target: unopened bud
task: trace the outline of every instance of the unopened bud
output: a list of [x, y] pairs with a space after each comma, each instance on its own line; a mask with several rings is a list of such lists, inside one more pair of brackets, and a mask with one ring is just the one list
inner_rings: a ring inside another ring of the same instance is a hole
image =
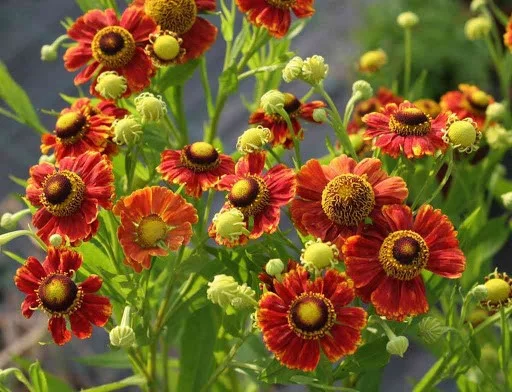
[[284, 270], [284, 264], [282, 260], [280, 259], [270, 259], [265, 266], [265, 270], [268, 275], [275, 276], [280, 276]]
[[131, 145], [136, 144], [139, 140], [142, 134], [142, 125], [137, 121], [135, 117], [130, 115], [131, 116], [126, 116], [122, 119], [115, 120], [112, 126], [114, 132], [114, 136], [113, 141], [121, 146], [122, 144]]
[[241, 152], [246, 154], [255, 152], [260, 150], [272, 139], [272, 134], [270, 130], [259, 125], [259, 126], [246, 130], [238, 139], [237, 144], [237, 149]]
[[355, 82], [354, 81], [352, 88], [353, 94], [359, 93], [360, 95], [360, 100], [366, 100], [372, 97], [373, 95], [373, 90], [371, 86], [367, 81], [363, 80], [359, 80]]
[[59, 247], [62, 245], [63, 241], [63, 239], [61, 235], [57, 234], [54, 234], [50, 236], [49, 239], [50, 244], [54, 247]]
[[261, 97], [260, 101], [260, 105], [266, 114], [274, 114], [284, 107], [285, 102], [286, 98], [285, 94], [279, 91], [274, 89], [267, 92]]
[[95, 91], [99, 94], [104, 98], [109, 99], [117, 99], [125, 93], [127, 89], [127, 81], [124, 76], [120, 76], [117, 72], [113, 71], [107, 71], [102, 73], [97, 77], [96, 82]]
[[302, 58], [298, 56], [296, 56], [290, 60], [283, 70], [282, 73], [283, 80], [288, 83], [301, 77], [302, 73], [302, 67], [304, 62]]
[[424, 317], [420, 322], [418, 326], [419, 330], [419, 335], [423, 341], [427, 344], [433, 344], [446, 332], [448, 328], [442, 324], [440, 320], [434, 317]]
[[139, 113], [144, 123], [151, 121], [158, 122], [165, 116], [167, 112], [167, 108], [162, 98], [146, 92], [139, 95], [135, 98], [134, 103], [135, 103], [137, 112]]
[[408, 11], [402, 13], [398, 15], [397, 20], [398, 25], [403, 28], [405, 29], [409, 29], [414, 27], [415, 26], [419, 23], [419, 19], [418, 15], [413, 12]]
[[315, 122], [322, 123], [326, 121], [327, 121], [328, 118], [326, 110], [322, 108], [318, 108], [313, 111], [313, 119]]
[[325, 59], [321, 56], [316, 55], [307, 58], [304, 62], [302, 68], [302, 78], [308, 83], [312, 85], [317, 85], [325, 79], [327, 75], [329, 70], [329, 66], [325, 63]]
[[404, 336], [395, 336], [387, 343], [386, 348], [387, 352], [391, 354], [392, 355], [396, 355], [402, 357], [403, 357], [409, 346], [409, 342], [407, 338]]

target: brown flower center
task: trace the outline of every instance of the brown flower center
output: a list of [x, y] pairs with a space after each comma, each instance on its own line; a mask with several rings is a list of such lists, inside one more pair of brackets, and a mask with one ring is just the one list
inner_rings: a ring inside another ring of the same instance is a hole
[[45, 179], [42, 185], [41, 202], [50, 213], [58, 217], [70, 216], [80, 209], [84, 197], [85, 185], [79, 174], [65, 170], [50, 175]]
[[336, 317], [335, 309], [330, 300], [320, 293], [314, 293], [308, 292], [302, 294], [292, 302], [287, 315], [289, 325], [297, 335], [304, 339], [314, 339], [322, 337], [331, 329], [334, 324]]
[[362, 119], [366, 114], [368, 114], [379, 111], [381, 106], [378, 101], [374, 98], [364, 101], [357, 105], [355, 109], [354, 118], [358, 126], [364, 126]]
[[391, 115], [389, 125], [390, 129], [397, 134], [401, 136], [412, 136], [410, 135], [420, 136], [428, 134], [431, 129], [431, 122], [429, 116], [419, 109], [412, 107], [399, 110], [395, 114]]
[[59, 117], [56, 123], [55, 130], [55, 134], [60, 140], [63, 144], [73, 144], [82, 137], [87, 127], [87, 119], [84, 115], [79, 112], [72, 111], [64, 114]]
[[181, 155], [181, 162], [187, 168], [196, 172], [205, 172], [217, 168], [220, 164], [219, 153], [211, 144], [204, 142], [196, 142], [183, 148]]
[[322, 193], [322, 209], [330, 220], [340, 225], [347, 226], [354, 226], [364, 221], [371, 213], [375, 205], [375, 196], [372, 187], [364, 177], [352, 174], [343, 174], [336, 177], [327, 184]]
[[234, 184], [228, 196], [228, 199], [232, 206], [238, 209], [246, 216], [253, 216], [263, 211], [270, 201], [270, 193], [265, 182], [261, 177], [255, 176], [249, 176], [238, 181]]
[[296, 2], [296, 0], [266, 0], [267, 3], [277, 8], [284, 9], [288, 9], [292, 7]]
[[380, 249], [379, 258], [384, 270], [388, 276], [401, 280], [411, 280], [418, 276], [427, 264], [429, 257], [429, 250], [425, 241], [418, 233], [408, 230], [401, 230], [390, 233], [385, 239]]
[[168, 30], [177, 34], [181, 35], [190, 30], [196, 20], [197, 14], [197, 6], [195, 0], [146, 0], [144, 7], [145, 13], [154, 19], [161, 28], [163, 30]]
[[123, 67], [129, 63], [135, 53], [136, 46], [135, 41], [131, 33], [123, 27], [117, 26], [107, 26], [97, 32], [93, 39], [91, 46], [94, 59], [106, 67], [115, 69]]
[[301, 107], [301, 103], [299, 99], [294, 95], [290, 93], [284, 93], [285, 99], [284, 105], [283, 107], [286, 112], [291, 115], [292, 115], [297, 112], [300, 108]]
[[168, 225], [164, 222], [160, 216], [156, 214], [152, 214], [143, 218], [139, 224], [137, 228], [137, 241], [139, 245], [143, 248], [149, 248], [157, 246], [158, 242], [165, 239], [167, 235], [168, 229]]
[[75, 310], [81, 299], [82, 293], [81, 291], [68, 275], [62, 274], [54, 274], [45, 278], [41, 283], [38, 289], [37, 294], [40, 304], [44, 310], [51, 314], [58, 313], [63, 313], [68, 314]]

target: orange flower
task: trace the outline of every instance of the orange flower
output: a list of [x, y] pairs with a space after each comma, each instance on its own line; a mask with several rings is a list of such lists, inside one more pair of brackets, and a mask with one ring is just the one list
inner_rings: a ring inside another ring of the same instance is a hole
[[310, 160], [303, 166], [298, 174], [297, 198], [293, 200], [291, 207], [292, 220], [301, 233], [311, 235], [324, 241], [333, 242], [340, 250], [345, 239], [357, 232], [367, 218], [371, 218], [386, 204], [402, 203], [408, 196], [407, 184], [399, 177], [389, 177], [382, 169], [380, 160], [373, 158], [364, 159], [358, 163], [345, 155], [333, 159], [328, 166], [321, 165], [316, 159]]
[[[226, 202], [223, 207], [221, 212], [228, 209], [235, 208], [242, 212], [245, 222], [249, 227], [249, 221], [253, 219], [253, 225], [248, 238], [253, 239], [259, 238], [264, 233], [272, 233], [276, 231], [280, 220], [280, 209], [291, 201], [295, 194], [296, 181], [293, 170], [281, 164], [273, 167], [267, 173], [263, 174], [266, 157], [265, 151], [246, 155], [237, 162], [234, 174], [224, 176], [218, 184], [218, 189], [229, 191]], [[228, 241], [221, 244], [228, 246], [233, 246], [245, 243], [248, 239], [243, 233], [236, 241]], [[209, 229], [209, 236], [218, 240], [216, 225], [214, 221]]]
[[383, 207], [381, 212], [374, 217], [373, 226], [368, 227], [361, 235], [352, 236], [346, 240], [343, 250], [347, 274], [354, 282], [357, 294], [366, 302], [371, 301], [378, 313], [392, 319], [400, 321], [407, 317], [427, 312], [429, 307], [425, 293], [425, 289], [421, 273], [425, 269], [444, 277], [452, 279], [459, 278], [465, 268], [465, 258], [459, 246], [453, 226], [447, 217], [439, 210], [435, 210], [429, 205], [422, 206], [414, 218], [410, 207], [402, 205], [389, 205]]
[[470, 117], [477, 123], [479, 127], [482, 127], [485, 122], [486, 110], [489, 105], [494, 102], [494, 98], [483, 91], [476, 86], [467, 84], [459, 84], [459, 91], [449, 91], [441, 97], [440, 105], [443, 111], [450, 111], [456, 114], [459, 119]]
[[285, 36], [289, 29], [291, 24], [291, 10], [297, 18], [304, 18], [311, 17], [315, 12], [313, 5], [315, 0], [235, 0], [241, 12], [246, 13], [249, 21], [256, 26], [262, 26], [266, 28], [270, 34], [277, 38], [281, 38]]
[[408, 158], [419, 158], [425, 155], [432, 155], [438, 150], [444, 151], [448, 146], [442, 139], [443, 134], [442, 130], [445, 126], [448, 118], [448, 113], [441, 113], [434, 119], [414, 105], [407, 101], [405, 101], [398, 106], [394, 103], [386, 105], [381, 113], [373, 113], [365, 115], [363, 119], [367, 127], [364, 135], [366, 139], [371, 139], [376, 138], [374, 145], [381, 148], [382, 152], [396, 158], [402, 153]]
[[257, 312], [257, 323], [262, 332], [265, 344], [281, 363], [289, 368], [314, 371], [320, 359], [320, 347], [330, 362], [335, 362], [343, 356], [353, 354], [361, 341], [361, 330], [365, 327], [367, 315], [363, 308], [346, 306], [355, 298], [353, 283], [342, 274], [332, 269], [327, 271], [324, 277], [320, 277], [313, 281], [308, 280], [308, 272], [300, 266], [286, 274], [282, 282], [274, 281], [275, 292], [267, 292], [260, 299]]
[[33, 224], [38, 230], [37, 235], [48, 245], [50, 235], [58, 234], [67, 239], [74, 245], [82, 241], [87, 241], [97, 232], [99, 225], [97, 218], [99, 206], [110, 209], [115, 189], [113, 185], [114, 179], [111, 162], [98, 152], [87, 152], [76, 157], [66, 157], [60, 161], [58, 170], [53, 164], [45, 163], [31, 167], [26, 193], [26, 197], [32, 205], [38, 208], [32, 219]]
[[506, 31], [503, 37], [504, 37], [504, 44], [508, 47], [511, 52], [512, 50], [512, 17], [510, 17], [506, 29]]
[[[294, 138], [289, 129], [285, 119], [278, 114], [266, 114], [262, 108], [258, 108], [250, 117], [249, 124], [259, 124], [268, 129], [272, 132], [272, 137], [271, 142], [273, 146], [281, 145], [289, 149], [293, 148]], [[302, 103], [292, 94], [284, 92], [285, 98], [284, 110], [288, 113], [294, 130], [295, 135], [301, 141], [304, 136], [303, 129], [299, 121], [301, 119], [318, 124], [313, 118], [313, 113], [315, 109], [326, 107], [325, 103], [321, 101], [313, 101], [309, 103]]]
[[211, 188], [215, 188], [221, 177], [228, 174], [234, 174], [235, 163], [230, 156], [219, 153], [211, 144], [204, 142], [197, 142], [186, 146], [181, 150], [166, 150], [161, 153], [161, 163], [156, 170], [162, 174], [162, 178], [170, 183], [185, 184], [186, 186], [185, 190], [188, 195], [199, 198], [203, 192]]
[[185, 63], [193, 59], [199, 58], [212, 46], [216, 39], [218, 30], [213, 24], [198, 15], [198, 13], [213, 12], [216, 8], [216, 0], [135, 0], [132, 5], [143, 8], [145, 13], [151, 17], [158, 24], [162, 30], [176, 34], [178, 38], [182, 40], [179, 47], [185, 51], [184, 55], [179, 57], [178, 62]]
[[42, 264], [35, 257], [29, 257], [23, 266], [18, 269], [14, 278], [15, 283], [19, 290], [27, 295], [21, 306], [22, 313], [26, 318], [30, 318], [35, 310], [40, 309], [50, 316], [48, 327], [56, 344], [63, 345], [71, 340], [71, 334], [66, 327], [66, 318], [69, 319], [71, 330], [76, 337], [80, 339], [90, 338], [92, 334], [92, 324], [102, 328], [106, 324], [112, 312], [112, 306], [108, 298], [94, 294], [102, 287], [102, 279], [95, 275], [88, 276], [82, 283], [76, 284], [74, 280], [76, 273], [82, 264], [82, 256], [76, 252], [72, 250], [49, 247], [47, 256]]
[[[148, 43], [149, 35], [155, 31], [157, 27], [153, 20], [138, 9], [131, 7], [125, 10], [119, 21], [113, 8], [104, 11], [92, 10], [77, 19], [73, 25], [68, 29], [68, 36], [77, 41], [78, 45], [68, 48], [64, 56], [66, 70], [73, 71], [86, 66], [74, 79], [76, 85], [82, 84], [94, 77], [100, 72], [113, 70], [126, 78], [128, 87], [123, 96], [128, 96], [145, 88], [150, 85], [150, 78], [155, 72], [151, 60], [145, 52], [144, 47]], [[90, 94], [97, 95], [95, 88], [96, 79], [90, 87]]]
[[123, 118], [129, 111], [116, 107], [114, 103], [110, 101], [102, 101], [97, 106], [93, 106], [89, 98], [80, 98], [69, 107], [62, 110], [56, 124], [53, 134], [46, 134], [42, 135], [42, 139], [41, 150], [43, 154], [48, 154], [53, 148], [57, 163], [63, 158], [68, 157], [76, 157], [88, 151], [97, 151], [105, 154], [118, 152], [112, 140], [113, 135], [111, 129], [112, 124], [116, 118]]
[[182, 197], [163, 187], [154, 186], [141, 189], [134, 192], [129, 196], [121, 198], [113, 208], [113, 213], [121, 217], [121, 224], [118, 230], [118, 237], [126, 256], [125, 263], [137, 272], [141, 272], [143, 268], [149, 269], [151, 265], [151, 256], [166, 256], [170, 251], [174, 251], [189, 242], [192, 235], [192, 225], [198, 221], [197, 210]]

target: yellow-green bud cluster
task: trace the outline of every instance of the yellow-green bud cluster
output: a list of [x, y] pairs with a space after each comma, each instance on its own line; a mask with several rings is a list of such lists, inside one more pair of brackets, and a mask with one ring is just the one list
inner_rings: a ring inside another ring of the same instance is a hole
[[464, 30], [466, 37], [470, 40], [478, 40], [483, 39], [488, 36], [491, 30], [492, 26], [492, 21], [486, 16], [482, 15], [468, 20], [465, 25]]
[[420, 338], [427, 344], [432, 344], [436, 342], [448, 329], [440, 320], [434, 317], [424, 317], [418, 325], [419, 333]]
[[289, 83], [297, 79], [301, 78], [302, 74], [302, 69], [304, 61], [301, 57], [295, 56], [289, 61], [283, 70], [282, 73], [283, 80], [287, 83]]
[[512, 211], [512, 192], [508, 192], [501, 195], [501, 198], [504, 206], [507, 210]]
[[359, 80], [355, 82], [354, 82], [352, 87], [353, 95], [358, 94], [360, 95], [360, 100], [366, 100], [372, 97], [373, 95], [373, 90], [371, 86], [367, 81], [363, 80]]
[[397, 24], [401, 27], [405, 29], [409, 29], [414, 27], [419, 23], [419, 19], [418, 15], [413, 12], [408, 11], [402, 13], [398, 15], [397, 20]]
[[222, 274], [215, 276], [213, 281], [208, 283], [207, 297], [211, 302], [220, 306], [224, 309], [227, 309], [230, 305], [236, 309], [248, 308], [256, 305], [254, 290], [245, 284], [239, 285], [232, 276]]
[[54, 234], [50, 236], [49, 239], [50, 244], [54, 247], [60, 247], [63, 243], [63, 239], [61, 235], [57, 234]]
[[242, 235], [247, 235], [250, 233], [246, 228], [246, 224], [243, 213], [239, 210], [235, 208], [232, 208], [216, 214], [212, 220], [216, 227], [217, 234], [223, 239], [230, 241], [236, 241]]
[[273, 89], [263, 94], [260, 100], [260, 105], [264, 112], [268, 114], [275, 114], [279, 112], [284, 106], [286, 99], [285, 94], [277, 90]]
[[167, 108], [165, 103], [160, 96], [156, 96], [150, 93], [145, 92], [137, 96], [134, 101], [137, 111], [141, 117], [143, 122], [148, 122], [152, 121], [157, 122], [161, 120], [165, 116], [167, 112]]
[[277, 258], [278, 259], [270, 259], [265, 266], [265, 270], [267, 274], [271, 276], [278, 277], [281, 275], [284, 270], [284, 264], [282, 260]]
[[407, 338], [404, 336], [395, 336], [389, 340], [386, 346], [386, 349], [389, 354], [398, 356], [403, 357], [409, 346], [409, 342]]
[[338, 263], [339, 252], [336, 246], [328, 242], [323, 242], [320, 238], [315, 241], [309, 241], [305, 244], [305, 248], [302, 250], [300, 259], [302, 264], [310, 271], [317, 271], [333, 266]]
[[304, 60], [302, 67], [302, 79], [313, 86], [317, 85], [325, 79], [327, 75], [329, 70], [329, 66], [325, 63], [325, 59], [321, 56], [315, 55]]
[[502, 103], [496, 102], [492, 102], [494, 103], [489, 104], [486, 110], [486, 118], [491, 121], [499, 121], [503, 119], [506, 113], [506, 107]]
[[120, 76], [117, 72], [113, 71], [107, 71], [102, 73], [97, 77], [96, 82], [95, 91], [99, 94], [104, 98], [109, 99], [117, 99], [125, 93], [127, 89], [127, 81], [124, 76]]
[[254, 127], [247, 130], [238, 138], [237, 143], [237, 150], [244, 154], [253, 153], [262, 149], [272, 138], [272, 134], [270, 130], [259, 125], [256, 127]]
[[114, 136], [113, 141], [120, 145], [127, 145], [129, 146], [137, 143], [142, 135], [142, 126], [139, 122], [133, 115], [128, 115], [130, 116], [126, 116], [122, 119], [115, 120], [112, 126], [114, 132]]

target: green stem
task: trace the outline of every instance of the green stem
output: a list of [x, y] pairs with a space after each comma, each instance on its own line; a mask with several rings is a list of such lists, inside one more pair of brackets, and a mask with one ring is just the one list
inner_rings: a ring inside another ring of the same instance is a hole
[[207, 110], [209, 117], [213, 116], [215, 110], [211, 90], [208, 74], [207, 68], [206, 57], [202, 56], [200, 60], [200, 68], [201, 80], [206, 100]]
[[[476, 335], [484, 331], [486, 328], [495, 323], [502, 317], [501, 313], [497, 313], [492, 316], [488, 318], [476, 327], [473, 332], [473, 335]], [[512, 312], [512, 307], [509, 307], [504, 311], [506, 316], [510, 315]]]
[[502, 340], [501, 355], [501, 365], [504, 378], [505, 389], [507, 392], [510, 391], [509, 374], [508, 370], [509, 366], [510, 348], [510, 332], [507, 318], [507, 314], [505, 312], [505, 307], [500, 307], [501, 327]]
[[435, 363], [419, 382], [414, 386], [413, 392], [432, 391], [433, 387], [440, 381], [440, 377], [445, 368], [449, 361], [448, 353], [447, 353]]
[[108, 392], [118, 390], [125, 388], [129, 386], [141, 386], [146, 384], [146, 380], [141, 376], [135, 375], [137, 376], [131, 376], [122, 380], [99, 386], [86, 389], [82, 389], [81, 392]]
[[174, 97], [174, 105], [176, 112], [176, 117], [178, 124], [179, 129], [179, 133], [181, 136], [181, 142], [182, 146], [187, 145], [189, 140], [188, 134], [188, 130], [185, 109], [184, 105], [183, 88], [182, 84], [174, 87], [173, 91]]
[[427, 188], [436, 177], [440, 169], [441, 169], [445, 162], [447, 157], [447, 154], [442, 154], [444, 155], [438, 157], [439, 160], [437, 162], [435, 167], [433, 171], [429, 173], [428, 177], [424, 183], [421, 189], [417, 195], [412, 205], [411, 210], [414, 211], [417, 207], [419, 204], [421, 197], [424, 195]]
[[507, 27], [509, 18], [508, 17], [499, 7], [497, 7], [493, 0], [488, 0], [488, 4], [499, 22], [505, 27]]
[[404, 42], [405, 48], [404, 46], [405, 51], [404, 62], [404, 96], [409, 98], [410, 90], [409, 92], [410, 86], [411, 73], [412, 57], [412, 32], [410, 28], [406, 28], [404, 31]]
[[445, 186], [449, 179], [454, 166], [453, 155], [453, 150], [450, 149], [446, 154], [449, 155], [446, 159], [448, 160], [448, 166], [447, 170], [443, 179], [437, 188], [432, 194], [423, 204], [428, 204], [437, 197], [437, 196]]
[[289, 131], [293, 139], [294, 153], [294, 160], [295, 167], [298, 171], [302, 165], [301, 159], [300, 146], [300, 141], [298, 137], [295, 133], [295, 130], [288, 114], [281, 106], [277, 108], [278, 113], [285, 121], [287, 125]]

